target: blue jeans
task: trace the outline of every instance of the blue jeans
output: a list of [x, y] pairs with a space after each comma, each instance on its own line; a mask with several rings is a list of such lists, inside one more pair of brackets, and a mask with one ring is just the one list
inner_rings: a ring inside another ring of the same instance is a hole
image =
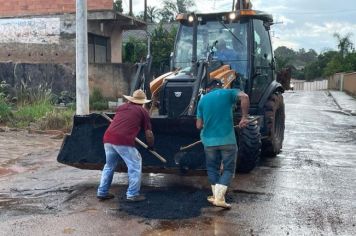
[[[212, 185], [219, 184], [229, 186], [230, 183], [235, 173], [236, 167], [237, 150], [237, 146], [236, 144], [230, 145], [214, 146], [204, 147], [206, 159], [206, 164], [208, 177], [209, 181]], [[222, 162], [223, 166], [223, 174], [220, 173], [220, 168]]]
[[119, 156], [123, 159], [127, 166], [128, 170], [128, 176], [129, 184], [128, 189], [126, 195], [128, 197], [139, 195], [141, 184], [142, 164], [142, 160], [141, 156], [138, 151], [135, 147], [128, 146], [112, 145], [114, 144], [105, 143], [104, 146], [106, 157], [106, 163], [103, 169], [101, 177], [100, 184], [97, 191], [97, 196], [104, 196], [108, 195], [109, 189], [111, 185], [114, 173], [118, 164]]

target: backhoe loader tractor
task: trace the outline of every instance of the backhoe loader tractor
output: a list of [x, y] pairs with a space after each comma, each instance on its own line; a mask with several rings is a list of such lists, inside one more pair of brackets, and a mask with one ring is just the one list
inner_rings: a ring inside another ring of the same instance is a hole
[[[171, 58], [171, 71], [151, 80], [147, 75], [143, 76], [138, 73], [132, 84], [131, 92], [138, 88], [144, 88], [152, 101], [150, 109], [151, 120], [155, 137], [155, 151], [165, 158], [167, 162], [162, 162], [145, 149], [137, 145], [143, 157], [143, 170], [147, 172], [166, 172], [205, 173], [205, 159], [203, 147], [201, 143], [185, 148], [183, 152], [180, 148], [200, 140], [199, 132], [195, 126], [197, 102], [206, 93], [207, 85], [211, 80], [220, 80], [226, 89], [240, 89], [249, 95], [250, 101], [249, 115], [253, 118], [258, 118], [256, 122], [252, 122], [245, 128], [236, 130], [236, 134], [238, 146], [237, 171], [244, 172], [250, 172], [256, 165], [261, 156], [275, 156], [281, 151], [284, 134], [285, 117], [282, 86], [275, 79], [275, 65], [269, 32], [270, 27], [273, 23], [272, 17], [264, 12], [248, 9], [243, 9], [230, 12], [203, 14], [180, 14], [176, 17], [180, 24]], [[101, 169], [106, 161], [102, 141], [103, 134], [110, 123], [100, 114], [91, 114], [87, 116], [75, 116], [73, 128], [71, 134], [66, 136], [57, 160], [62, 163], [84, 169]], [[241, 112], [239, 102], [233, 112], [235, 125], [239, 123]], [[117, 170], [125, 170], [123, 161], [119, 166]], [[144, 140], [142, 134], [139, 139]], [[112, 117], [115, 114], [106, 114]]]

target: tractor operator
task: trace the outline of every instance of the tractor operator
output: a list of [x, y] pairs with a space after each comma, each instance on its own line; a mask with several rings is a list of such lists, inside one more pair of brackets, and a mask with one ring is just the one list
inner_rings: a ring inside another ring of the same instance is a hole
[[[216, 206], [226, 208], [231, 208], [231, 205], [225, 202], [225, 194], [230, 183], [235, 173], [237, 152], [237, 147], [235, 133], [233, 125], [233, 108], [239, 99], [241, 102], [242, 117], [239, 124], [240, 128], [246, 127], [248, 122], [249, 98], [247, 94], [237, 89], [222, 89], [222, 83], [218, 80], [213, 80], [208, 85], [208, 93], [198, 102], [196, 127], [201, 130], [201, 139], [204, 146], [208, 178], [212, 189], [213, 195], [208, 197], [209, 202]], [[220, 167], [223, 163], [223, 171], [220, 175]]]
[[227, 42], [223, 39], [219, 39], [216, 46], [217, 47], [217, 51], [215, 53], [216, 58], [222, 61], [227, 61], [236, 60], [237, 56], [237, 53], [234, 52], [234, 50], [227, 48], [226, 43]]
[[142, 165], [142, 159], [140, 154], [135, 147], [135, 139], [141, 128], [145, 130], [145, 135], [148, 146], [151, 150], [153, 148], [154, 138], [152, 131], [150, 119], [148, 112], [142, 105], [151, 101], [147, 100], [144, 91], [140, 90], [134, 91], [133, 96], [124, 96], [128, 101], [127, 103], [120, 106], [118, 108], [114, 118], [104, 135], [103, 139], [106, 158], [106, 163], [103, 169], [99, 186], [97, 192], [97, 198], [100, 200], [105, 200], [114, 198], [113, 194], [109, 193], [109, 189], [112, 182], [113, 176], [119, 160], [119, 155], [123, 159], [127, 166], [128, 171], [128, 188], [126, 193], [127, 201], [131, 201], [133, 202], [145, 200], [145, 197], [139, 193], [141, 185]]

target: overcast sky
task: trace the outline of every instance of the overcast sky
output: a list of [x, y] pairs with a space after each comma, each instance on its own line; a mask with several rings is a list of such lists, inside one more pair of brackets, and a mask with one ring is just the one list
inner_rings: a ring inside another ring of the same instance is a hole
[[[336, 1], [332, 0], [250, 0], [253, 4], [253, 9], [265, 11], [273, 15], [274, 21], [278, 23], [272, 27], [273, 44], [274, 48], [283, 45], [296, 50], [302, 48], [309, 49], [313, 49], [319, 52], [328, 49], [336, 49], [336, 41], [333, 35], [336, 31], [343, 36], [349, 33], [353, 33], [352, 42], [356, 44], [356, 0], [340, 0]], [[232, 9], [232, 0], [195, 0], [197, 12], [211, 12], [228, 11]], [[143, 11], [144, 0], [133, 0], [133, 8], [135, 12]], [[148, 6], [161, 7], [161, 0], [147, 0]], [[123, 0], [123, 4], [124, 12], [128, 11], [129, 0]]]

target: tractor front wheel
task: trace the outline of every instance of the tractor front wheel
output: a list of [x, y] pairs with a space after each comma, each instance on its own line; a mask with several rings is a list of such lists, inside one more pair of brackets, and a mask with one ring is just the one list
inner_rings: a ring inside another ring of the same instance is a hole
[[257, 164], [259, 160], [261, 147], [261, 137], [259, 127], [256, 122], [250, 124], [244, 128], [239, 130], [238, 135], [238, 151], [237, 162], [236, 166], [237, 172], [247, 173], [254, 169]]
[[280, 153], [282, 148], [282, 144], [284, 139], [285, 121], [285, 109], [284, 102], [282, 94], [275, 93], [270, 96], [266, 103], [264, 107], [265, 132], [266, 136], [262, 141], [262, 156], [267, 157], [273, 157]]

